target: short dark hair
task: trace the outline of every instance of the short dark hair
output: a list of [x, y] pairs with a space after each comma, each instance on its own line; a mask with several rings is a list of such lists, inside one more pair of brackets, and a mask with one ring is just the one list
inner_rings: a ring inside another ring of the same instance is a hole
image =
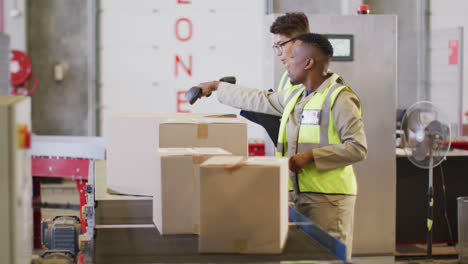
[[297, 36], [295, 39], [311, 45], [317, 48], [325, 55], [330, 58], [333, 56], [333, 48], [329, 40], [323, 35], [315, 33], [307, 33]]
[[293, 37], [305, 33], [309, 32], [309, 23], [307, 17], [304, 13], [300, 12], [296, 12], [294, 13], [287, 13], [284, 15], [277, 18], [270, 27], [270, 32], [274, 34], [279, 34], [284, 35], [288, 37]]

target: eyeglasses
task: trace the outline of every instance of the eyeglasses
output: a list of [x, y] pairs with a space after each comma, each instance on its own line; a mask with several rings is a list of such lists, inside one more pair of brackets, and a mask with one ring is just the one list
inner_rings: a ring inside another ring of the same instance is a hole
[[283, 46], [288, 43], [292, 41], [295, 41], [296, 39], [297, 38], [292, 38], [288, 40], [283, 42], [276, 43], [271, 47], [277, 52], [283, 52]]

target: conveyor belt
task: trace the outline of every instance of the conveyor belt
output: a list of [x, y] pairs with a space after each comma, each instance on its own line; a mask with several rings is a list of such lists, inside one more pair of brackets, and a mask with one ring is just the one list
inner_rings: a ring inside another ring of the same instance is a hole
[[198, 254], [198, 236], [194, 235], [179, 235], [161, 236], [157, 230], [153, 225], [102, 225], [96, 227], [95, 249], [94, 260], [95, 263], [111, 263], [115, 264], [122, 263], [225, 263], [229, 262], [244, 263], [277, 263], [285, 261], [314, 260], [323, 263], [344, 263], [341, 261], [337, 260], [336, 256], [312, 239], [296, 226], [290, 226], [288, 239], [283, 253], [278, 255], [256, 255], [234, 254]]

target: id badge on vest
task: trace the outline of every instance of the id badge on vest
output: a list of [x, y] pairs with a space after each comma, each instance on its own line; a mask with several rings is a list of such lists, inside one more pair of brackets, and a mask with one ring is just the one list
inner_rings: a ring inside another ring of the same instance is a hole
[[320, 125], [320, 122], [321, 110], [313, 109], [304, 109], [302, 113], [301, 121], [301, 125]]

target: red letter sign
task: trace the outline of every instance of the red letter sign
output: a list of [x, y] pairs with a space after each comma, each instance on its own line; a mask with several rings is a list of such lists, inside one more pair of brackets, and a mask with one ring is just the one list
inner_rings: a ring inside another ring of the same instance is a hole
[[[183, 42], [186, 41], [190, 40], [192, 36], [192, 24], [190, 20], [186, 18], [180, 18], [176, 21], [175, 26], [175, 34], [177, 39]], [[187, 36], [183, 37], [180, 36], [179, 31], [179, 26], [182, 21], [186, 22], [188, 26], [188, 32]]]
[[449, 40], [449, 65], [457, 65], [458, 63], [459, 45], [459, 41], [457, 40]]
[[192, 55], [189, 55], [189, 65], [188, 67], [183, 63], [178, 55], [176, 55], [175, 60], [175, 75], [177, 78], [178, 74], [178, 65], [180, 64], [185, 71], [186, 71], [189, 76], [192, 76]]
[[[177, 40], [183, 42], [189, 41], [192, 37], [193, 31], [193, 26], [191, 21], [187, 18], [180, 18], [176, 20], [174, 27], [175, 35]], [[180, 59], [179, 55], [175, 54], [175, 77], [179, 77], [179, 73], [178, 69], [180, 65], [191, 78], [192, 75], [192, 55], [189, 55], [189, 59], [188, 66]], [[177, 112], [182, 113], [190, 113], [190, 110], [183, 110], [181, 107], [182, 104], [188, 104], [188, 101], [184, 97], [186, 91], [177, 91]], [[177, 4], [191, 4], [191, 0], [177, 0]], [[180, 30], [180, 25], [185, 23], [185, 29], [187, 30], [182, 30], [183, 33], [181, 37]]]
[[181, 108], [181, 104], [188, 104], [188, 101], [184, 99], [183, 98], [184, 94], [185, 96], [186, 91], [177, 91], [177, 112], [182, 113], [190, 113], [190, 111], [188, 110], [182, 110]]

